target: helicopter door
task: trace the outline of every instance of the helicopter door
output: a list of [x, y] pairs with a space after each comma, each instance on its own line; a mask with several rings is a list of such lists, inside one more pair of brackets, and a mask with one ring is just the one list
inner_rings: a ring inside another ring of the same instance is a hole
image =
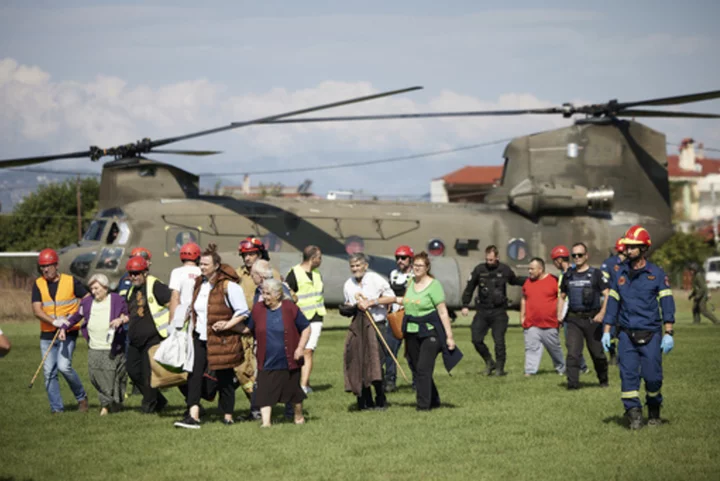
[[166, 242], [165, 257], [178, 255], [179, 250], [185, 243], [194, 242], [200, 245], [200, 231], [195, 229], [181, 228], [166, 226]]

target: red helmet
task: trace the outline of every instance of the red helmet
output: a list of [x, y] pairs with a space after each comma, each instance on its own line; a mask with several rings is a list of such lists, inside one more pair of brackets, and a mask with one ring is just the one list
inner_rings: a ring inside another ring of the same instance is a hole
[[619, 253], [623, 253], [625, 249], [625, 245], [623, 243], [623, 239], [622, 237], [618, 239], [615, 244], [615, 251]]
[[264, 245], [261, 240], [255, 237], [248, 237], [240, 242], [239, 246], [239, 250], [241, 254], [246, 253], [256, 252], [260, 252], [265, 249]]
[[651, 239], [649, 234], [646, 229], [639, 225], [634, 225], [627, 230], [622, 240], [622, 243], [627, 246], [628, 245], [638, 245], [651, 246]]
[[48, 248], [43, 250], [39, 253], [38, 260], [38, 266], [45, 266], [57, 264], [59, 261], [59, 257], [56, 251], [52, 249]]
[[551, 251], [551, 259], [553, 260], [564, 257], [569, 258], [570, 254], [568, 248], [564, 245], [559, 245], [554, 247]]
[[139, 272], [144, 271], [148, 269], [148, 265], [147, 261], [144, 257], [140, 256], [134, 256], [129, 259], [126, 265], [126, 271], [131, 272]]
[[414, 253], [413, 249], [409, 246], [405, 245], [401, 245], [396, 249], [395, 254], [396, 257], [401, 256], [406, 256], [412, 258], [414, 257]]
[[142, 257], [147, 260], [151, 260], [152, 256], [150, 251], [148, 249], [141, 247], [136, 247], [131, 251], [130, 256], [133, 257], [139, 256]]
[[198, 244], [192, 242], [188, 242], [181, 247], [180, 252], [180, 259], [184, 261], [186, 260], [195, 261], [201, 256], [201, 250]]

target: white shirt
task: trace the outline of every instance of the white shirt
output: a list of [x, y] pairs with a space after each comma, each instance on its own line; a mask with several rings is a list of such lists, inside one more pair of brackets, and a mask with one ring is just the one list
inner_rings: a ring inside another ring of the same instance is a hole
[[169, 288], [180, 293], [180, 302], [174, 314], [173, 323], [176, 327], [182, 327], [184, 323], [188, 307], [192, 301], [193, 291], [195, 283], [195, 279], [201, 275], [200, 267], [194, 265], [183, 265], [183, 266], [173, 269], [170, 276]]
[[[359, 283], [355, 277], [351, 277], [344, 283], [344, 292], [345, 302], [350, 305], [357, 305], [356, 294], [360, 293], [368, 300], [376, 300], [382, 297], [394, 297], [394, 293], [391, 288], [387, 280], [375, 272], [367, 271]], [[387, 307], [383, 305], [369, 307], [369, 312], [373, 315], [375, 322], [386, 321]]]
[[[201, 285], [198, 295], [193, 306], [195, 313], [195, 330], [199, 335], [200, 340], [207, 341], [207, 311], [209, 295], [213, 286], [206, 280]], [[225, 300], [225, 305], [233, 309], [233, 313], [232, 317], [235, 317], [249, 314], [247, 304], [244, 293], [240, 285], [234, 282], [228, 282], [228, 288], [227, 297]], [[228, 305], [228, 298], [230, 302]]]

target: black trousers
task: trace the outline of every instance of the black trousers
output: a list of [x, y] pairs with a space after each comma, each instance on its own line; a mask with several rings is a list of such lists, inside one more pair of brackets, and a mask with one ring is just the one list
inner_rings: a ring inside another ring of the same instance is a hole
[[[199, 405], [202, 396], [203, 378], [205, 372], [207, 368], [207, 342], [199, 339], [193, 335], [194, 355], [193, 371], [188, 375], [186, 403], [188, 408], [194, 405]], [[231, 368], [214, 371], [217, 379], [217, 386], [219, 394], [219, 408], [225, 414], [233, 414], [235, 402], [234, 370]]]
[[148, 350], [153, 346], [160, 343], [162, 339], [158, 336], [154, 336], [146, 341], [145, 345], [139, 346], [131, 343], [127, 348], [126, 369], [128, 374], [134, 385], [138, 387], [142, 395], [142, 399], [141, 408], [144, 413], [150, 413], [159, 411], [167, 404], [167, 400], [158, 389], [150, 387], [151, 371]]
[[417, 408], [421, 410], [426, 410], [440, 406], [440, 397], [433, 379], [433, 373], [437, 356], [441, 352], [442, 347], [437, 336], [433, 335], [426, 337], [420, 338], [415, 334], [406, 334], [405, 337], [407, 353], [415, 369], [415, 373]]
[[476, 350], [486, 362], [492, 362], [492, 357], [488, 348], [484, 341], [486, 335], [488, 330], [492, 329], [492, 335], [494, 343], [495, 353], [498, 369], [504, 369], [506, 361], [506, 351], [505, 336], [508, 325], [508, 316], [506, 310], [502, 308], [487, 309], [479, 308], [475, 315], [471, 325], [471, 330], [472, 342]]
[[568, 351], [566, 365], [566, 372], [568, 383], [568, 387], [575, 388], [579, 386], [580, 361], [585, 342], [592, 357], [599, 383], [608, 383], [608, 363], [602, 347], [601, 340], [603, 331], [602, 324], [594, 322], [591, 315], [584, 316], [568, 314], [567, 325], [567, 347]]

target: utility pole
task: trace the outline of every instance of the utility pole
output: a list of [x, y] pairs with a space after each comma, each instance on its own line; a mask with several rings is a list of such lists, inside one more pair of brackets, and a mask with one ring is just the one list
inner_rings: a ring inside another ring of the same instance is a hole
[[80, 179], [79, 175], [76, 180], [76, 204], [77, 220], [78, 242], [82, 241], [82, 215], [81, 200]]
[[715, 252], [718, 252], [719, 237], [718, 226], [718, 222], [716, 204], [715, 183], [711, 181], [711, 198], [712, 210], [713, 226], [714, 244]]

